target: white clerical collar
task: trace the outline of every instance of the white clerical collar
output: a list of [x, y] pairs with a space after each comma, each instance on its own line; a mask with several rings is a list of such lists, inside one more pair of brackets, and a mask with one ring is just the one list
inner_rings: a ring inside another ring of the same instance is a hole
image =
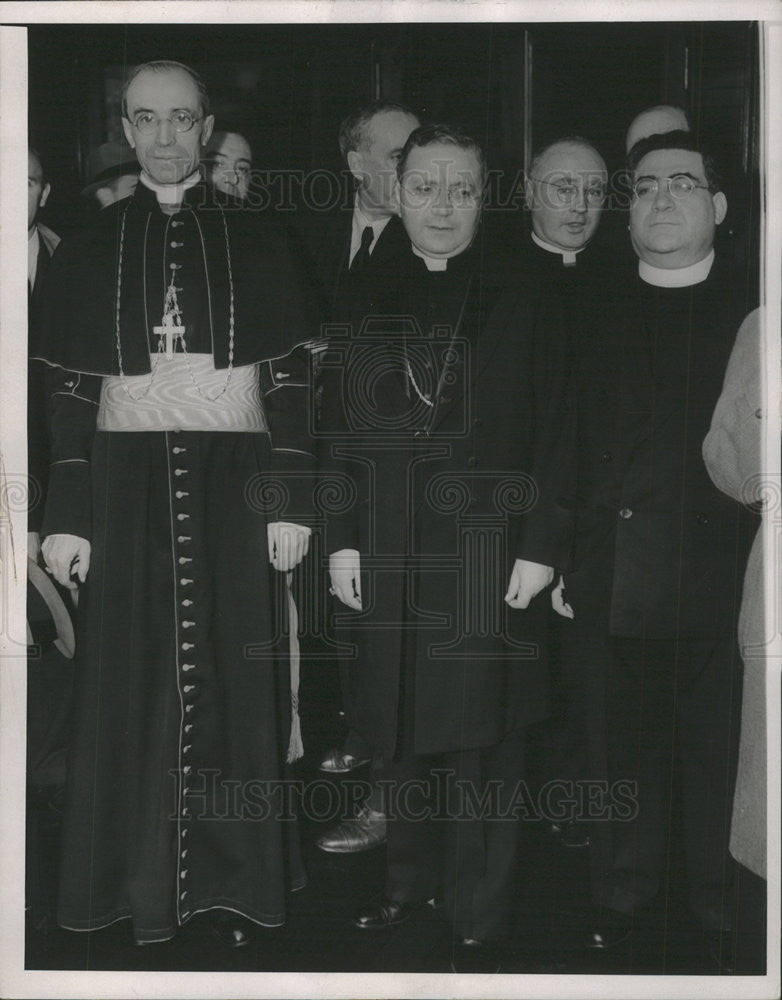
[[422, 259], [426, 266], [428, 271], [443, 271], [447, 270], [448, 258], [437, 258], [428, 256], [421, 251], [413, 244], [411, 244], [413, 253]]
[[164, 205], [177, 205], [182, 203], [184, 191], [196, 185], [201, 179], [200, 170], [196, 170], [180, 182], [173, 184], [160, 184], [149, 176], [146, 172], [142, 170], [139, 177], [140, 182], [155, 193], [159, 204]]
[[534, 242], [543, 249], [551, 253], [560, 255], [562, 259], [562, 263], [569, 266], [576, 264], [576, 255], [584, 250], [586, 247], [581, 247], [576, 250], [564, 249], [541, 239], [533, 230], [531, 235]]
[[642, 260], [639, 260], [638, 271], [640, 278], [648, 284], [659, 287], [676, 288], [692, 286], [706, 280], [710, 272], [715, 256], [713, 248], [706, 257], [694, 264], [682, 268], [674, 269], [658, 268]]

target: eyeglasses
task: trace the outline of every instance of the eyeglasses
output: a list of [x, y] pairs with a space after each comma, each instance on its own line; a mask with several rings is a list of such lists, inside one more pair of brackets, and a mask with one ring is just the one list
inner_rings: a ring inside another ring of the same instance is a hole
[[[696, 183], [691, 177], [685, 174], [663, 178], [667, 186], [667, 189], [671, 197], [677, 200], [687, 200], [696, 188], [709, 190], [709, 186]], [[660, 181], [656, 178], [642, 178], [635, 182], [632, 189], [639, 201], [648, 201], [657, 196], [660, 186]]]
[[410, 204], [416, 206], [422, 206], [439, 201], [441, 191], [445, 191], [449, 204], [455, 208], [464, 208], [478, 206], [480, 199], [479, 193], [470, 185], [463, 183], [458, 183], [443, 189], [439, 184], [416, 179], [403, 181], [401, 185], [406, 194]]
[[161, 118], [151, 112], [141, 112], [133, 119], [128, 119], [135, 128], [143, 135], [150, 135], [157, 131], [162, 121], [168, 121], [176, 133], [184, 133], [190, 131], [195, 124], [204, 119], [195, 116], [187, 110], [177, 110], [168, 118]]
[[[530, 179], [554, 189], [554, 198], [560, 205], [570, 205], [577, 201], [582, 189], [577, 185], [564, 182], [552, 182], [539, 178], [530, 175]], [[583, 189], [584, 197], [588, 205], [595, 207], [603, 203], [606, 196], [605, 188], [600, 185]]]

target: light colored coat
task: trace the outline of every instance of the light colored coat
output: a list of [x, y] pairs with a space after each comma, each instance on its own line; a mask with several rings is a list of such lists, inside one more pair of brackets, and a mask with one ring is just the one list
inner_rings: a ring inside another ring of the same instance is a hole
[[[746, 569], [738, 629], [738, 640], [744, 664], [744, 674], [739, 762], [731, 826], [730, 850], [735, 859], [760, 876], [766, 878], [766, 711], [767, 631], [764, 620], [764, 576], [761, 526], [754, 540]], [[739, 331], [726, 372], [722, 393], [716, 406], [709, 432], [704, 441], [703, 454], [708, 471], [716, 486], [730, 496], [745, 503], [758, 502], [762, 497], [762, 429], [764, 418], [761, 381], [762, 334], [761, 311], [756, 310], [747, 316]]]

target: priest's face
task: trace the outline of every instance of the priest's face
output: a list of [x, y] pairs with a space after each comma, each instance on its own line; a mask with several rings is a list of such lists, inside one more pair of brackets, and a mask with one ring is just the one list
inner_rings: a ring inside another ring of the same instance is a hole
[[[214, 119], [211, 115], [203, 118], [199, 92], [195, 82], [186, 71], [176, 68], [165, 70], [143, 69], [131, 82], [126, 95], [127, 117], [123, 117], [123, 128], [130, 145], [134, 148], [140, 165], [150, 178], [161, 184], [176, 184], [198, 169], [202, 149], [211, 134]], [[176, 131], [173, 123], [178, 112], [188, 112], [196, 121], [188, 131]], [[141, 114], [149, 115], [156, 124], [149, 133], [142, 132], [136, 124]]]
[[[635, 195], [630, 211], [630, 233], [633, 246], [640, 259], [656, 267], [667, 269], [679, 269], [696, 263], [707, 257], [713, 246], [716, 227], [725, 217], [727, 204], [724, 194], [709, 191], [701, 154], [690, 150], [661, 149], [650, 151], [637, 165], [633, 178], [634, 183], [641, 179], [648, 179], [657, 190], [642, 199]], [[670, 193], [668, 179], [684, 175], [695, 185], [687, 197], [676, 197]]]
[[412, 244], [424, 255], [436, 258], [450, 258], [466, 250], [472, 242], [478, 226], [482, 200], [483, 174], [480, 162], [474, 152], [449, 143], [436, 142], [429, 145], [411, 149], [404, 167], [404, 173], [400, 180], [400, 198], [401, 218]]
[[527, 206], [531, 210], [532, 228], [538, 238], [563, 250], [577, 251], [586, 246], [595, 234], [600, 221], [607, 178], [606, 164], [591, 147], [574, 142], [559, 142], [547, 149], [534, 167], [526, 183]]

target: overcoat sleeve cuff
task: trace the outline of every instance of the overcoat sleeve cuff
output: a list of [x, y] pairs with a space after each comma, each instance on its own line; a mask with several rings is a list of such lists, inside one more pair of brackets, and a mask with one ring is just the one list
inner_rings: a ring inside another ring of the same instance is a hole
[[91, 540], [91, 479], [89, 462], [81, 460], [68, 460], [54, 463], [50, 467], [49, 480], [45, 511], [41, 531], [42, 536], [65, 533]]

